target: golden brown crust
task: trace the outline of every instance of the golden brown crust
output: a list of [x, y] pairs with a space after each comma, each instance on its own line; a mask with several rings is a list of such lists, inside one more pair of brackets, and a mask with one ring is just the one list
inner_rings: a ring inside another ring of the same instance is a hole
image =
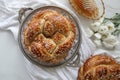
[[58, 63], [63, 60], [65, 59], [68, 54], [68, 53], [71, 48], [75, 38], [76, 34], [76, 30], [74, 24], [68, 19], [64, 16], [57, 12], [53, 10], [48, 9], [46, 10], [40, 11], [35, 14], [30, 21], [27, 27], [24, 32], [24, 42], [25, 46], [31, 53], [31, 55], [41, 61], [45, 62]]
[[52, 38], [55, 43], [58, 44], [59, 44], [65, 40], [66, 38], [64, 35], [58, 32], [56, 32], [53, 36]]
[[85, 73], [88, 69], [89, 69], [95, 66], [100, 65], [107, 64], [105, 65], [110, 64], [111, 64], [111, 65], [116, 63], [115, 59], [114, 61], [110, 56], [99, 55], [95, 55], [97, 56], [92, 56], [94, 57], [90, 58], [85, 62], [83, 70], [84, 70]]
[[79, 70], [78, 75], [78, 80], [119, 80], [120, 78], [120, 64], [117, 63], [112, 57], [104, 55], [97, 55], [95, 56], [94, 56], [88, 59], [84, 64]]
[[92, 19], [96, 19], [98, 17], [99, 11], [97, 6], [94, 0], [70, 0], [70, 2], [73, 8], [80, 14], [81, 14], [86, 17]]

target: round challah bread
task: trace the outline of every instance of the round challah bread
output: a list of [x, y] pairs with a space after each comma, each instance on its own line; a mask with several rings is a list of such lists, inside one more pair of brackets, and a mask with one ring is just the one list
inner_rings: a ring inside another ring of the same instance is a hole
[[41, 61], [45, 62], [58, 63], [62, 61], [67, 57], [68, 53], [70, 50], [74, 42], [76, 34], [76, 30], [74, 25], [71, 20], [64, 16], [60, 13], [54, 10], [50, 9], [45, 9], [47, 10], [42, 10], [36, 13], [31, 19], [27, 27], [24, 32], [24, 41], [25, 47], [30, 53], [33, 57]]
[[112, 57], [104, 55], [96, 55], [92, 57], [87, 60], [82, 67], [80, 67], [78, 74], [78, 80], [120, 80], [120, 64], [117, 63]]

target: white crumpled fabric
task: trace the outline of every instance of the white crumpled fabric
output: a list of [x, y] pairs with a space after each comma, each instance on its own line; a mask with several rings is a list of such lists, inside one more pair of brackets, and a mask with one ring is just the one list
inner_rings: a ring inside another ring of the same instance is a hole
[[[42, 5], [56, 5], [62, 7], [75, 14], [70, 6], [68, 2], [68, 0], [63, 0], [59, 1], [55, 0], [0, 0], [0, 29], [2, 30], [11, 31], [13, 34], [15, 39], [17, 40], [18, 38], [18, 33], [20, 25], [18, 21], [18, 12], [21, 8], [26, 7], [32, 7], [33, 9], [37, 8]], [[76, 80], [77, 76], [77, 74], [79, 67], [75, 67], [61, 66], [52, 68], [48, 68], [42, 67], [44, 66], [39, 67], [35, 65], [30, 62], [24, 57], [26, 67], [32, 80]], [[81, 54], [81, 58], [80, 56], [81, 61], [79, 66], [81, 66], [86, 59], [92, 55], [95, 55], [92, 53], [98, 53], [106, 52], [110, 54], [110, 50], [109, 52], [105, 50], [101, 49], [95, 51], [96, 47], [95, 46], [92, 42], [87, 36], [86, 38], [86, 34], [84, 30], [85, 28], [82, 26], [86, 23], [82, 23], [86, 21], [82, 20], [83, 18], [78, 17], [80, 22], [81, 21], [83, 22], [81, 23], [79, 22], [82, 32], [82, 41], [81, 48], [79, 50]], [[115, 50], [117, 51], [111, 51], [112, 55], [115, 57], [119, 55], [120, 51], [120, 47], [119, 47]]]

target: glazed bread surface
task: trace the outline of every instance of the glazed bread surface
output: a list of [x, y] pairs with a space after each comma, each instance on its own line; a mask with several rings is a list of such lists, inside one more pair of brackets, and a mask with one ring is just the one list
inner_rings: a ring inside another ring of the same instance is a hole
[[78, 80], [120, 80], [120, 64], [117, 63], [112, 57], [105, 55], [96, 55], [92, 57], [87, 60], [82, 67], [80, 67], [78, 74]]
[[99, 11], [95, 1], [93, 0], [69, 0], [71, 5], [72, 5], [72, 6], [76, 11], [76, 12], [80, 13], [79, 14], [91, 19], [96, 19], [98, 17], [99, 13]]
[[76, 30], [74, 25], [72, 21], [64, 16], [60, 13], [54, 10], [48, 9], [37, 12], [35, 15], [34, 15], [28, 24], [24, 32], [24, 43], [25, 47], [30, 53], [33, 57], [40, 61], [45, 62], [54, 63], [54, 64], [58, 63], [62, 61], [67, 57], [68, 53], [70, 50], [73, 44], [76, 34]]

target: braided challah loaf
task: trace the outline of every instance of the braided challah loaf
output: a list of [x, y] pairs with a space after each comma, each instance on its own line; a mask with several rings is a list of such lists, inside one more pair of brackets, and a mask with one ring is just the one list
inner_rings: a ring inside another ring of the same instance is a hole
[[33, 16], [24, 32], [24, 42], [25, 46], [28, 50], [32, 56], [39, 60], [44, 62], [58, 63], [62, 61], [67, 57], [68, 53], [70, 50], [73, 44], [76, 34], [76, 30], [74, 25], [71, 20], [70, 20], [64, 16], [60, 13], [54, 10], [48, 9], [37, 12], [34, 16]]
[[98, 55], [94, 56], [88, 59], [84, 64], [79, 70], [78, 76], [78, 80], [120, 80], [120, 64], [117, 63], [112, 57], [104, 55]]

